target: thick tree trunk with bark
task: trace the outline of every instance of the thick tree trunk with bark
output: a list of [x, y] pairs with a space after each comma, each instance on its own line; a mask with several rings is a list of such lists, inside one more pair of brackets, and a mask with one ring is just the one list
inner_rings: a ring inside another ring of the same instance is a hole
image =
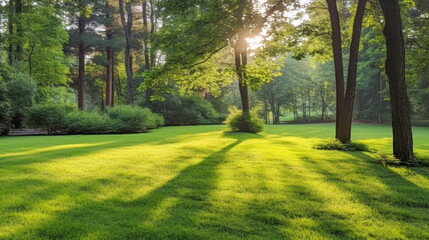
[[121, 20], [125, 35], [125, 64], [127, 80], [127, 103], [130, 104], [134, 104], [134, 89], [132, 77], [132, 64], [130, 60], [130, 53], [131, 47], [130, 38], [132, 23], [133, 22], [132, 15], [131, 3], [126, 1], [125, 6], [127, 13], [127, 20], [125, 20], [125, 15], [123, 5], [123, 0], [119, 0], [119, 9]]
[[82, 38], [85, 31], [86, 19], [86, 17], [82, 14], [79, 18], [78, 26], [80, 41], [79, 39], [78, 54], [78, 60], [79, 64], [78, 69], [78, 79], [77, 83], [78, 87], [78, 109], [80, 110], [84, 110], [85, 106], [85, 44], [83, 39]]
[[332, 32], [332, 44], [334, 59], [335, 70], [336, 86], [336, 138], [338, 139], [340, 135], [339, 131], [341, 126], [342, 112], [344, 100], [344, 86], [343, 63], [342, 50], [341, 43], [342, 45], [340, 23], [338, 9], [337, 10], [336, 0], [326, 0], [328, 7], [330, 17]]
[[386, 73], [388, 77], [391, 103], [393, 139], [393, 150], [394, 156], [404, 163], [411, 161], [413, 157], [413, 142], [410, 118], [410, 106], [406, 90], [405, 75], [405, 51], [400, 10], [398, 0], [379, 0], [383, 12], [385, 23], [384, 30], [383, 32], [386, 38], [387, 54], [385, 65]]
[[350, 48], [350, 54], [348, 70], [347, 89], [344, 95], [344, 81], [342, 51], [341, 32], [338, 9], [337, 10], [336, 0], [326, 0], [327, 2], [331, 21], [332, 33], [332, 45], [334, 57], [336, 84], [336, 138], [343, 143], [350, 142], [351, 138], [351, 128], [356, 85], [356, 78], [358, 57], [360, 37], [363, 17], [365, 12], [365, 8], [367, 0], [359, 0], [353, 26], [352, 40]]
[[347, 87], [346, 92], [344, 98], [343, 107], [341, 113], [342, 114], [340, 122], [339, 129], [337, 132], [337, 137], [342, 143], [350, 142], [351, 138], [351, 129], [354, 103], [356, 86], [356, 79], [358, 58], [360, 38], [362, 25], [362, 21], [364, 16], [366, 4], [367, 0], [359, 0], [353, 26], [352, 39], [350, 47], [350, 52], [348, 69], [347, 82]]

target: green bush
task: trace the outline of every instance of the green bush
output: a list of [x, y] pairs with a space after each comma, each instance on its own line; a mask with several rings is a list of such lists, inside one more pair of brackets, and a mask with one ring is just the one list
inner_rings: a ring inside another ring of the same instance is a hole
[[225, 118], [217, 113], [211, 104], [211, 103], [203, 99], [201, 96], [193, 94], [184, 95], [174, 94], [169, 94], [164, 96], [165, 101], [160, 102], [160, 101], [151, 103], [151, 108], [153, 112], [160, 114], [164, 117], [166, 125], [189, 125], [212, 124], [218, 124], [222, 122]]
[[4, 83], [0, 80], [0, 135], [6, 134], [9, 130], [10, 118], [10, 105], [9, 100], [7, 96], [7, 91]]
[[143, 109], [139, 107], [135, 107], [126, 105], [124, 106], [118, 106], [111, 108], [109, 108], [107, 112], [109, 117], [114, 123], [115, 132], [125, 133], [129, 133], [142, 132], [148, 129], [156, 128], [163, 125], [163, 121], [162, 117], [158, 115], [153, 113], [147, 108]]
[[64, 132], [67, 128], [66, 119], [67, 114], [73, 111], [74, 107], [73, 106], [55, 103], [44, 103], [42, 104], [38, 104], [34, 105], [30, 108], [28, 110], [25, 117], [26, 124], [31, 127], [42, 128], [47, 130], [49, 134], [53, 134], [60, 133]]
[[349, 151], [369, 151], [368, 147], [364, 144], [362, 143], [351, 142], [345, 143], [341, 143], [339, 140], [335, 139], [327, 139], [315, 145], [314, 149], [325, 150], [330, 150]]
[[22, 120], [27, 109], [33, 105], [33, 101], [36, 94], [37, 87], [36, 85], [28, 74], [17, 72], [13, 72], [9, 77], [10, 79], [6, 82], [6, 86], [8, 97], [10, 101], [10, 106], [12, 125], [16, 128], [22, 128]]
[[234, 107], [229, 109], [230, 113], [225, 122], [230, 128], [232, 131], [245, 132], [253, 133], [257, 133], [262, 131], [264, 127], [264, 123], [262, 119], [258, 116], [256, 111], [252, 111], [248, 114], [243, 114], [242, 111]]
[[67, 132], [70, 134], [96, 134], [116, 132], [117, 127], [115, 123], [107, 116], [103, 115], [98, 112], [94, 111], [75, 111], [67, 115], [66, 120]]
[[153, 113], [149, 108], [144, 108], [143, 110], [144, 112], [147, 116], [147, 120], [145, 124], [146, 124], [147, 129], [154, 129], [160, 127], [164, 125], [164, 119], [161, 115]]
[[49, 134], [61, 133], [76, 134], [93, 134], [116, 133], [133, 133], [142, 132], [147, 129], [151, 129], [159, 127], [164, 124], [164, 120], [160, 115], [152, 113], [149, 109], [143, 109], [138, 107], [126, 106], [119, 106], [107, 109], [107, 114], [94, 111], [77, 111], [75, 106], [66, 105], [54, 103], [37, 104], [29, 109], [26, 119], [27, 124], [32, 127], [47, 129]]

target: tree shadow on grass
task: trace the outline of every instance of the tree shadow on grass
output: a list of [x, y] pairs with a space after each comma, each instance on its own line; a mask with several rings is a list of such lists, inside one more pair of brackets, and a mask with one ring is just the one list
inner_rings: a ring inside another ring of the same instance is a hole
[[[145, 195], [136, 199], [124, 200], [123, 196], [117, 196], [101, 201], [89, 201], [69, 210], [59, 213], [54, 217], [31, 231], [31, 238], [65, 239], [88, 238], [111, 239], [190, 239], [209, 238], [220, 235], [219, 230], [203, 224], [207, 220], [198, 215], [202, 211], [207, 211], [211, 206], [209, 199], [210, 194], [216, 187], [218, 180], [216, 171], [219, 165], [225, 161], [225, 157], [229, 150], [240, 144], [243, 140], [239, 138], [237, 140], [218, 151], [213, 153], [197, 164], [188, 167], [166, 183]], [[229, 236], [227, 232], [223, 236]]]
[[[157, 136], [156, 133], [150, 134], [113, 135], [97, 135], [95, 138], [89, 135], [73, 136], [53, 136], [25, 137], [12, 137], [17, 141], [16, 145], [9, 147], [7, 152], [0, 153], [0, 170], [6, 168], [11, 168], [34, 163], [48, 162], [59, 158], [70, 157], [83, 156], [112, 149], [116, 149], [136, 146], [140, 145], [155, 146], [173, 144], [186, 141], [199, 135], [194, 133], [190, 134], [181, 134], [180, 137], [167, 135]], [[35, 142], [32, 148], [25, 148], [19, 147], [19, 139], [27, 139], [27, 141], [34, 138]], [[57, 142], [53, 141], [58, 138]], [[44, 140], [50, 140], [45, 142]]]
[[[399, 235], [392, 235], [393, 238], [423, 238], [428, 237], [429, 228], [426, 224], [425, 229], [419, 225], [429, 221], [429, 191], [409, 181], [390, 169], [383, 166], [375, 159], [361, 152], [345, 152], [349, 157], [344, 160], [323, 160], [317, 161], [309, 157], [303, 156], [302, 159], [308, 168], [320, 175], [327, 184], [334, 186], [340, 191], [339, 194], [344, 194], [351, 197], [347, 200], [355, 205], [368, 209], [371, 215], [363, 216], [363, 218], [371, 217], [376, 226], [385, 226], [385, 222], [389, 221], [396, 226], [388, 226], [393, 228], [400, 229]], [[372, 228], [368, 233], [360, 229], [361, 234], [366, 234], [359, 236], [372, 238], [389, 237], [389, 230], [377, 231], [378, 228]]]

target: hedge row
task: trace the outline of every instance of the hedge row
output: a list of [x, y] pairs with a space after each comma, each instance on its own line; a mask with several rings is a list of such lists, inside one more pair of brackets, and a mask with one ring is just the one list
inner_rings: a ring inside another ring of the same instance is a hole
[[137, 133], [142, 132], [148, 129], [153, 129], [164, 125], [164, 121], [163, 117], [148, 110], [150, 109], [130, 106], [117, 106], [112, 108], [108, 108], [106, 113], [102, 113], [95, 111], [78, 111], [72, 106], [49, 103], [33, 105], [28, 111], [25, 118], [27, 126], [41, 128], [47, 130], [49, 134], [94, 134], [117, 133]]

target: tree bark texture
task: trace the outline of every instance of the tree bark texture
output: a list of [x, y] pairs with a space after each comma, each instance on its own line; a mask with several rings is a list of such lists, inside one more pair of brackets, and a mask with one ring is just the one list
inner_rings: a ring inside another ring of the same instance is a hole
[[[22, 30], [21, 23], [22, 22], [18, 21], [16, 23], [16, 32], [17, 36], [21, 39], [17, 42], [16, 47], [16, 52], [15, 57], [17, 61], [21, 61], [22, 59], [23, 50], [21, 41], [22, 34]], [[15, 5], [16, 9], [15, 8], [16, 17], [19, 21], [20, 17], [20, 16], [23, 10], [23, 4], [22, 0], [14, 0], [16, 1]]]
[[[14, 5], [14, 1], [10, 0], [8, 8], [9, 6], [8, 13], [9, 11], [8, 18], [8, 27], [9, 35], [13, 35], [14, 34], [14, 30], [13, 26], [14, 22], [14, 15], [12, 10]], [[13, 65], [15, 59], [14, 58], [14, 46], [12, 42], [9, 43], [8, 60], [10, 65]]]
[[354, 20], [352, 38], [350, 49], [350, 53], [348, 70], [347, 87], [345, 94], [344, 93], [344, 82], [342, 50], [341, 32], [339, 15], [336, 3], [336, 0], [326, 0], [327, 2], [331, 21], [332, 33], [332, 45], [334, 57], [336, 84], [336, 133], [335, 137], [342, 143], [350, 142], [351, 138], [351, 130], [356, 84], [356, 79], [358, 56], [361, 30], [362, 26], [362, 22], [365, 10], [367, 0], [359, 0]]
[[342, 51], [341, 42], [342, 44], [341, 35], [341, 31], [340, 24], [339, 15], [336, 3], [336, 0], [326, 0], [328, 7], [329, 12], [332, 31], [332, 44], [334, 59], [335, 70], [336, 86], [336, 138], [338, 139], [340, 135], [339, 132], [341, 124], [342, 114], [342, 110], [344, 98], [344, 86], [343, 63]]
[[[111, 44], [113, 35], [112, 30], [112, 24], [109, 23], [106, 27], [106, 35], [108, 42], [107, 48], [106, 49], [107, 61], [108, 63], [106, 69], [106, 106], [108, 107], [112, 107], [113, 105], [113, 59], [114, 55], [113, 54], [113, 50]], [[106, 17], [109, 19], [111, 18], [110, 14], [108, 13]], [[110, 3], [106, 2], [106, 7], [109, 8], [109, 4]]]
[[[154, 14], [153, 5], [152, 1], [149, 1], [150, 9], [150, 14], [151, 28], [149, 29], [148, 23], [148, 19], [147, 8], [148, 0], [143, 0], [142, 5], [143, 30], [144, 51], [145, 67], [145, 71], [150, 71], [151, 69], [151, 64], [152, 60], [149, 58], [151, 58], [151, 54], [149, 50], [149, 43], [148, 45], [149, 37], [153, 34], [154, 28], [154, 22], [153, 16]], [[148, 87], [146, 90], [146, 97], [149, 102], [150, 100], [150, 96], [152, 95], [153, 91]]]
[[239, 84], [239, 88], [242, 105], [242, 109], [244, 114], [249, 114], [249, 101], [247, 84], [246, 79], [247, 54], [247, 50], [248, 44], [245, 39], [245, 38], [241, 33], [236, 44], [235, 49], [235, 61]]
[[385, 24], [383, 32], [385, 36], [387, 49], [387, 56], [385, 64], [385, 68], [388, 78], [391, 104], [392, 118], [393, 144], [393, 150], [394, 156], [402, 162], [409, 162], [413, 157], [413, 142], [410, 118], [410, 106], [406, 90], [405, 75], [405, 51], [400, 10], [398, 0], [379, 0], [379, 2], [383, 12]]
[[78, 69], [78, 109], [80, 110], [84, 110], [85, 106], [85, 44], [83, 39], [83, 35], [85, 31], [86, 19], [86, 18], [83, 13], [79, 18], [78, 26], [80, 41], [79, 39], [78, 54], [78, 60], [79, 64]]
[[119, 9], [121, 21], [124, 30], [125, 36], [125, 64], [127, 80], [127, 103], [130, 104], [134, 104], [134, 89], [132, 77], [132, 65], [130, 59], [130, 54], [131, 48], [130, 37], [133, 20], [132, 19], [132, 15], [131, 2], [126, 1], [125, 6], [127, 14], [127, 18], [125, 21], [125, 16], [123, 4], [123, 0], [119, 0]]
[[351, 129], [354, 103], [356, 87], [356, 79], [358, 58], [360, 39], [361, 32], [362, 26], [362, 21], [364, 16], [366, 4], [367, 0], [359, 0], [354, 20], [352, 36], [350, 47], [349, 61], [348, 66], [347, 85], [343, 103], [343, 108], [341, 112], [342, 116], [341, 117], [339, 129], [337, 137], [342, 143], [350, 142], [351, 138]]

